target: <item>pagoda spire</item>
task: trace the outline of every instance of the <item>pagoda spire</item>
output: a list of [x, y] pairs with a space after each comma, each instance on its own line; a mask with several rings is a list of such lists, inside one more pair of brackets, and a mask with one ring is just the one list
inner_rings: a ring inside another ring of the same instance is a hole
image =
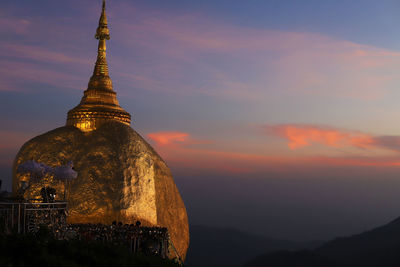
[[96, 31], [95, 38], [99, 40], [98, 47], [97, 59], [95, 65], [92, 77], [91, 77], [88, 85], [88, 89], [109, 90], [113, 90], [112, 82], [109, 76], [108, 68], [108, 64], [106, 58], [106, 40], [110, 40], [110, 35], [108, 27], [105, 6], [105, 0], [103, 0], [102, 9], [101, 16], [100, 14], [99, 24]]
[[93, 73], [79, 105], [68, 112], [67, 119], [67, 125], [72, 125], [84, 131], [91, 131], [96, 129], [108, 121], [117, 121], [130, 126], [131, 115], [121, 108], [116, 97], [116, 93], [113, 89], [111, 78], [109, 76], [108, 64], [106, 58], [106, 40], [110, 40], [110, 35], [106, 15], [105, 0], [102, 0], [102, 9], [95, 37], [98, 41], [98, 47], [97, 58]]

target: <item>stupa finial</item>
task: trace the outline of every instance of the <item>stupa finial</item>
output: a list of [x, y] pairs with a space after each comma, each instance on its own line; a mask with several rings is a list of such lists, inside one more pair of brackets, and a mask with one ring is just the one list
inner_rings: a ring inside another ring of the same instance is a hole
[[107, 26], [108, 25], [107, 20], [105, 8], [105, 0], [103, 0], [101, 16], [100, 15], [99, 24], [96, 33], [95, 38], [101, 40], [101, 39], [105, 39], [109, 40], [110, 39], [109, 30]]

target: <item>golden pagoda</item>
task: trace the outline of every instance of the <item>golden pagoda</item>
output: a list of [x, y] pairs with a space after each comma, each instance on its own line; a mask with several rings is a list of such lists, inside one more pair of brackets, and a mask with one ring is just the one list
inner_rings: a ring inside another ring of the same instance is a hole
[[92, 76], [89, 81], [87, 90], [85, 91], [80, 104], [68, 112], [67, 121], [67, 125], [72, 125], [84, 131], [90, 131], [96, 129], [105, 122], [111, 120], [118, 121], [127, 125], [130, 125], [131, 115], [120, 107], [109, 75], [106, 57], [106, 40], [110, 40], [110, 37], [105, 9], [105, 0], [103, 0], [103, 5], [98, 27], [95, 36], [95, 38], [99, 40], [97, 58]]
[[[129, 224], [140, 220], [144, 226], [156, 226], [167, 227], [172, 242], [179, 256], [184, 260], [189, 243], [189, 230], [186, 209], [168, 166], [149, 144], [134, 130], [130, 126], [130, 115], [119, 106], [108, 72], [106, 57], [106, 41], [110, 38], [105, 9], [105, 0], [103, 6], [95, 37], [99, 40], [97, 59], [92, 77], [79, 105], [68, 112], [66, 126], [60, 127], [33, 138], [25, 143], [18, 152], [13, 165], [13, 193], [21, 192], [22, 184], [30, 183], [24, 194], [25, 199], [40, 199], [40, 189], [46, 186], [54, 187], [58, 191], [56, 199], [63, 200], [63, 192], [67, 192], [66, 197], [69, 215], [67, 219], [69, 223], [96, 223], [111, 224], [114, 220]], [[52, 167], [60, 166], [72, 161], [78, 176], [69, 183], [64, 183], [49, 174], [39, 181], [32, 180], [28, 175], [17, 172], [17, 166], [29, 160], [34, 160]]]

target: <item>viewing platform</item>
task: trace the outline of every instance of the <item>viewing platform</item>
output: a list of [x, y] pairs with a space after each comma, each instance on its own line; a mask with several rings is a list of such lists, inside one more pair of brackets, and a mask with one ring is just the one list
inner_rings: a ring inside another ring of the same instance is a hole
[[122, 222], [114, 222], [110, 225], [98, 224], [68, 224], [67, 219], [68, 215], [67, 202], [60, 201], [48, 202], [44, 202], [37, 199], [33, 200], [11, 199], [0, 199], [0, 234], [6, 235], [17, 234], [37, 234], [41, 228], [46, 227], [56, 240], [80, 240], [86, 242], [93, 242], [110, 243], [127, 247], [133, 253], [138, 253], [166, 258], [175, 257], [180, 261], [179, 256], [169, 237], [168, 229], [164, 227], [143, 227], [139, 221], [134, 224], [122, 224]]

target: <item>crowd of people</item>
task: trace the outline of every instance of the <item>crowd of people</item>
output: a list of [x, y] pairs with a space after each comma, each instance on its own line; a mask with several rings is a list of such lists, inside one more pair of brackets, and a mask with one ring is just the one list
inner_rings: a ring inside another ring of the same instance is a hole
[[126, 246], [134, 253], [141, 253], [149, 255], [158, 255], [164, 258], [168, 257], [169, 238], [167, 228], [159, 227], [142, 227], [140, 221], [138, 221], [134, 224], [124, 224], [121, 222], [114, 221], [111, 225], [97, 224], [67, 224], [62, 226], [58, 229], [54, 229], [55, 237], [58, 239], [64, 239], [66, 240], [77, 239], [88, 242], [95, 242], [112, 243], [115, 245], [121, 245]]

